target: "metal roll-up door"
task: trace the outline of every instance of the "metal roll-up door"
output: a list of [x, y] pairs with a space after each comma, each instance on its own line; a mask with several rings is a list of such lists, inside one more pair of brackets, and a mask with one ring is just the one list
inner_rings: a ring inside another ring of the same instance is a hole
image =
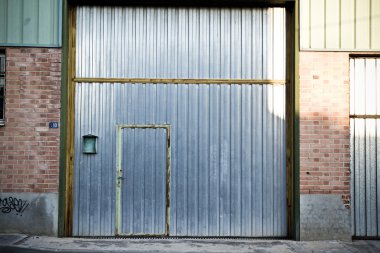
[[[281, 8], [183, 8], [117, 7], [78, 7], [76, 14], [76, 61], [74, 205], [73, 234], [81, 236], [116, 235], [114, 224], [118, 224], [117, 167], [117, 129], [124, 125], [133, 126], [168, 126], [170, 133], [168, 160], [169, 167], [168, 187], [165, 191], [168, 207], [166, 236], [220, 236], [283, 237], [287, 236], [285, 106], [285, 10]], [[152, 222], [158, 214], [149, 210], [153, 196], [141, 197], [139, 210], [145, 215], [128, 212], [128, 201], [122, 204], [122, 213], [131, 220], [142, 218]], [[120, 234], [142, 235], [162, 234], [162, 223], [148, 222]], [[97, 154], [90, 155], [81, 153], [82, 137], [87, 134], [98, 135]], [[163, 166], [148, 149], [156, 141], [142, 138], [143, 142], [132, 144], [145, 146], [142, 160], [155, 168]], [[120, 146], [128, 147], [128, 137]], [[124, 167], [122, 171], [133, 171], [132, 167]], [[148, 185], [137, 191], [151, 190]], [[126, 191], [133, 191], [129, 186], [125, 186]], [[159, 230], [148, 226], [160, 226]], [[147, 178], [152, 175], [140, 174]]]
[[380, 237], [380, 171], [380, 60], [377, 58], [352, 58], [350, 61], [350, 107], [351, 148], [351, 166], [352, 210], [353, 236], [360, 237]]

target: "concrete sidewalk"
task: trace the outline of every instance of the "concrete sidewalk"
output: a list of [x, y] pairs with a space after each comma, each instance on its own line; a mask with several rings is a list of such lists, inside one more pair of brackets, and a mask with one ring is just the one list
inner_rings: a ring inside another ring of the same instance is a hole
[[282, 240], [247, 240], [225, 239], [89, 239], [67, 238], [61, 238], [38, 236], [31, 236], [16, 234], [0, 234], [0, 253], [20, 253], [67, 252], [112, 252], [116, 253], [127, 252], [212, 252], [218, 253], [223, 252], [274, 252], [278, 253], [303, 252], [371, 252], [376, 253], [380, 252], [380, 241], [356, 241], [352, 242], [332, 241], [323, 241], [301, 242]]

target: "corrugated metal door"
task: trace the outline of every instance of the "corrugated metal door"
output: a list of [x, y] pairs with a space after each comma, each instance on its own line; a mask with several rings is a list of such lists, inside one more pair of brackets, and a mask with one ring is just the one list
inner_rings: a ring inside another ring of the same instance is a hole
[[[170, 177], [168, 181], [170, 187], [169, 202], [169, 236], [286, 236], [287, 226], [286, 194], [285, 121], [285, 11], [281, 8], [234, 9], [224, 8], [157, 8], [102, 7], [79, 7], [77, 11], [76, 88], [74, 223], [74, 235], [115, 235], [117, 174], [116, 167], [116, 125], [170, 125]], [[80, 153], [81, 135], [94, 134], [99, 136], [98, 155], [86, 155]], [[259, 79], [263, 82], [251, 83], [236, 79]], [[218, 78], [227, 80], [211, 84], [206, 81]], [[147, 163], [157, 163], [147, 156], [143, 156]], [[146, 78], [125, 81], [121, 78]], [[156, 78], [170, 78], [159, 82]], [[128, 232], [135, 233], [131, 228]]]
[[353, 235], [361, 237], [376, 237], [380, 236], [380, 145], [380, 60], [375, 58], [352, 58], [350, 61], [350, 93], [351, 97], [350, 108], [351, 148], [352, 202], [352, 207]]
[[117, 184], [116, 192], [117, 196], [116, 233], [118, 235], [140, 234], [159, 235], [167, 235], [167, 201], [168, 197], [166, 188], [169, 174], [168, 138], [169, 126], [139, 125], [122, 125], [118, 127], [118, 139], [119, 143], [117, 153]]

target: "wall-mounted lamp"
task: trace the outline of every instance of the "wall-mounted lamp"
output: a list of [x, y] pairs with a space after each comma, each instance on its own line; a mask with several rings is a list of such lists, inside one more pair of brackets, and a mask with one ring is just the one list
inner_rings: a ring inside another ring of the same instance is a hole
[[83, 145], [82, 150], [84, 154], [96, 154], [97, 152], [97, 139], [98, 137], [94, 135], [88, 134], [83, 136]]

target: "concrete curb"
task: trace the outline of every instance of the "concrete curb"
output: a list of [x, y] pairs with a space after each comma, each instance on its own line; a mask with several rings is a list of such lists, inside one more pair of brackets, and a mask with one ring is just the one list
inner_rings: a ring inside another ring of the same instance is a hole
[[[75, 249], [76, 250], [56, 249], [54, 250], [48, 249], [28, 248], [16, 246], [12, 246], [6, 245], [4, 246], [0, 245], [0, 253], [58, 253], [92, 253], [145, 253], [149, 251], [142, 250], [144, 251], [138, 251], [122, 250], [124, 251], [116, 250], [118, 251], [110, 250], [89, 250], [85, 249], [81, 250]], [[163, 251], [150, 251], [148, 252], [151, 253], [163, 253]], [[165, 253], [178, 253], [178, 251], [165, 251]], [[217, 251], [219, 252], [213, 252], [207, 251], [207, 253], [224, 253], [224, 252]], [[198, 253], [200, 252], [192, 251], [189, 251], [185, 253]], [[257, 251], [255, 250], [251, 252], [264, 252], [262, 251]]]
[[30, 248], [26, 248], [22, 247], [5, 245], [5, 246], [0, 245], [0, 252], [9, 253], [42, 253], [59, 252], [64, 252], [62, 251], [57, 250], [55, 251], [47, 250]]
[[64, 253], [148, 253], [193, 253], [197, 252], [214, 253], [258, 253], [262, 252], [269, 253], [306, 253], [311, 252], [322, 253], [344, 253], [348, 252], [357, 253], [365, 252], [372, 253], [376, 253], [380, 252], [380, 241], [358, 241], [348, 242], [335, 240], [317, 241], [298, 241], [276, 240], [231, 240], [183, 239], [158, 240], [150, 239], [115, 239], [117, 240], [103, 239], [63, 238], [40, 236], [30, 236], [19, 234], [0, 234], [0, 253], [55, 253], [59, 252]]

